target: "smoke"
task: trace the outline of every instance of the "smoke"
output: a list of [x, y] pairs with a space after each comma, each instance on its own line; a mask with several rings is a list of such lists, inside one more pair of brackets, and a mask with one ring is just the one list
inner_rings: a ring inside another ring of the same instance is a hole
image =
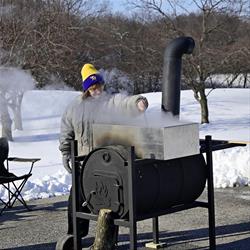
[[155, 128], [180, 125], [188, 122], [180, 121], [178, 117], [174, 117], [171, 113], [167, 113], [160, 110], [162, 109], [149, 109], [144, 112], [140, 112], [137, 107], [135, 101], [131, 102], [130, 96], [123, 94], [117, 94], [113, 95], [109, 94], [105, 94], [97, 99], [86, 101], [84, 116], [86, 120], [89, 120], [95, 123], [104, 124], [121, 125], [143, 127], [148, 127]]
[[75, 89], [72, 87], [67, 86], [62, 80], [53, 74], [50, 77], [49, 81], [48, 79], [48, 84], [43, 87], [42, 89], [45, 90], [57, 90], [72, 91]]
[[[12, 125], [12, 119], [13, 116], [14, 125], [15, 129], [22, 129], [21, 106], [23, 95], [25, 91], [33, 89], [35, 85], [35, 82], [31, 75], [26, 71], [19, 69], [11, 67], [0, 67], [0, 122], [2, 125], [2, 134], [12, 141], [12, 131], [11, 133]], [[10, 109], [12, 112], [12, 117], [11, 117]]]
[[0, 91], [5, 93], [7, 92], [9, 93], [14, 92], [16, 93], [21, 91], [22, 92], [29, 90], [34, 89], [35, 85], [35, 82], [33, 78], [29, 72], [24, 70], [12, 67], [0, 67]]
[[[160, 106], [159, 109], [154, 109], [146, 110], [146, 112], [139, 112], [135, 104], [128, 104], [129, 94], [133, 92], [133, 83], [125, 73], [115, 68], [110, 71], [106, 70], [99, 70], [104, 77], [106, 83], [106, 87], [108, 94], [99, 99], [95, 101], [89, 101], [88, 107], [85, 113], [87, 118], [97, 123], [121, 125], [158, 128], [161, 127], [181, 125], [188, 122], [180, 121], [178, 117], [173, 116], [172, 113], [162, 111]], [[110, 100], [116, 100], [110, 105]], [[119, 93], [114, 96], [113, 92], [114, 93]]]
[[116, 68], [114, 68], [109, 71], [110, 70], [105, 70], [101, 69], [100, 72], [103, 75], [106, 85], [107, 92], [111, 94], [112, 93], [120, 93], [129, 94], [133, 93], [133, 82], [126, 73], [125, 73], [121, 71]]

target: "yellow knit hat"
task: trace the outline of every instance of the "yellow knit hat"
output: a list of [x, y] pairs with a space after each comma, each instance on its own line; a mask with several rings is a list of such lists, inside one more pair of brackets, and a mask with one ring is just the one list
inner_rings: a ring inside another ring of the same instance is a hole
[[91, 86], [98, 83], [100, 84], [104, 84], [104, 81], [98, 70], [93, 66], [95, 65], [90, 64], [86, 64], [82, 67], [81, 72], [82, 78], [83, 82], [82, 83], [84, 92], [85, 91]]

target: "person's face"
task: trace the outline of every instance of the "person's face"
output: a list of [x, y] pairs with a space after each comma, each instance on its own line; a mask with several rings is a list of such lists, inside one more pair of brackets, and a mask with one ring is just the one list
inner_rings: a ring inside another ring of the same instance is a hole
[[95, 84], [88, 89], [90, 96], [94, 98], [98, 98], [101, 94], [103, 91], [103, 84]]

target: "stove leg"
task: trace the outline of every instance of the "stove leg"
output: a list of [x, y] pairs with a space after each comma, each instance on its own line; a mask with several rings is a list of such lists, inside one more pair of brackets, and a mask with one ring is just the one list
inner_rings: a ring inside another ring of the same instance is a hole
[[128, 182], [129, 202], [129, 211], [130, 231], [130, 250], [137, 250], [137, 237], [136, 208], [136, 194], [135, 185], [136, 175], [136, 171], [134, 163], [135, 155], [134, 147], [131, 147], [130, 155], [128, 161]]
[[72, 172], [72, 203], [73, 223], [73, 240], [74, 250], [80, 250], [81, 248], [81, 242], [79, 218], [77, 218], [77, 211], [79, 211], [80, 204], [79, 203], [80, 197], [79, 199], [80, 194], [78, 184], [79, 186], [79, 179], [80, 173], [78, 164], [75, 162], [75, 158], [78, 154], [77, 149], [77, 141], [75, 140], [76, 141], [71, 141], [71, 152]]
[[215, 222], [215, 217], [214, 198], [214, 193], [213, 174], [213, 170], [212, 151], [212, 137], [210, 136], [206, 136], [205, 141], [206, 139], [206, 156], [207, 164], [208, 170], [207, 168], [208, 174], [207, 186], [208, 200], [208, 207], [209, 227], [209, 241], [210, 249], [214, 250], [215, 248], [216, 250], [216, 241]]
[[158, 217], [154, 217], [153, 219], [152, 217], [153, 227], [153, 242], [154, 244], [158, 244], [159, 242], [159, 224]]
[[162, 248], [166, 246], [166, 243], [159, 242], [159, 224], [158, 215], [157, 217], [153, 217], [152, 219], [153, 231], [153, 242], [147, 243], [145, 244], [146, 248], [157, 249], [158, 249]]

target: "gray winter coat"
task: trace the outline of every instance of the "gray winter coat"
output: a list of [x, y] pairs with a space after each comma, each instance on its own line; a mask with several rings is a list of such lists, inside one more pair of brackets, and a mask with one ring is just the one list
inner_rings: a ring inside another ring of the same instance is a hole
[[83, 99], [82, 94], [76, 98], [67, 108], [62, 116], [60, 137], [59, 140], [60, 144], [59, 148], [63, 156], [67, 156], [70, 155], [70, 140], [78, 140], [78, 155], [87, 155], [92, 149], [91, 135], [92, 131], [92, 124], [95, 122], [101, 122], [101, 117], [106, 118], [111, 115], [115, 115], [115, 112], [122, 114], [131, 114], [135, 115], [139, 113], [137, 106], [138, 101], [146, 98], [140, 95], [126, 96], [121, 94], [109, 95], [103, 92], [102, 96], [97, 99], [91, 97]]

